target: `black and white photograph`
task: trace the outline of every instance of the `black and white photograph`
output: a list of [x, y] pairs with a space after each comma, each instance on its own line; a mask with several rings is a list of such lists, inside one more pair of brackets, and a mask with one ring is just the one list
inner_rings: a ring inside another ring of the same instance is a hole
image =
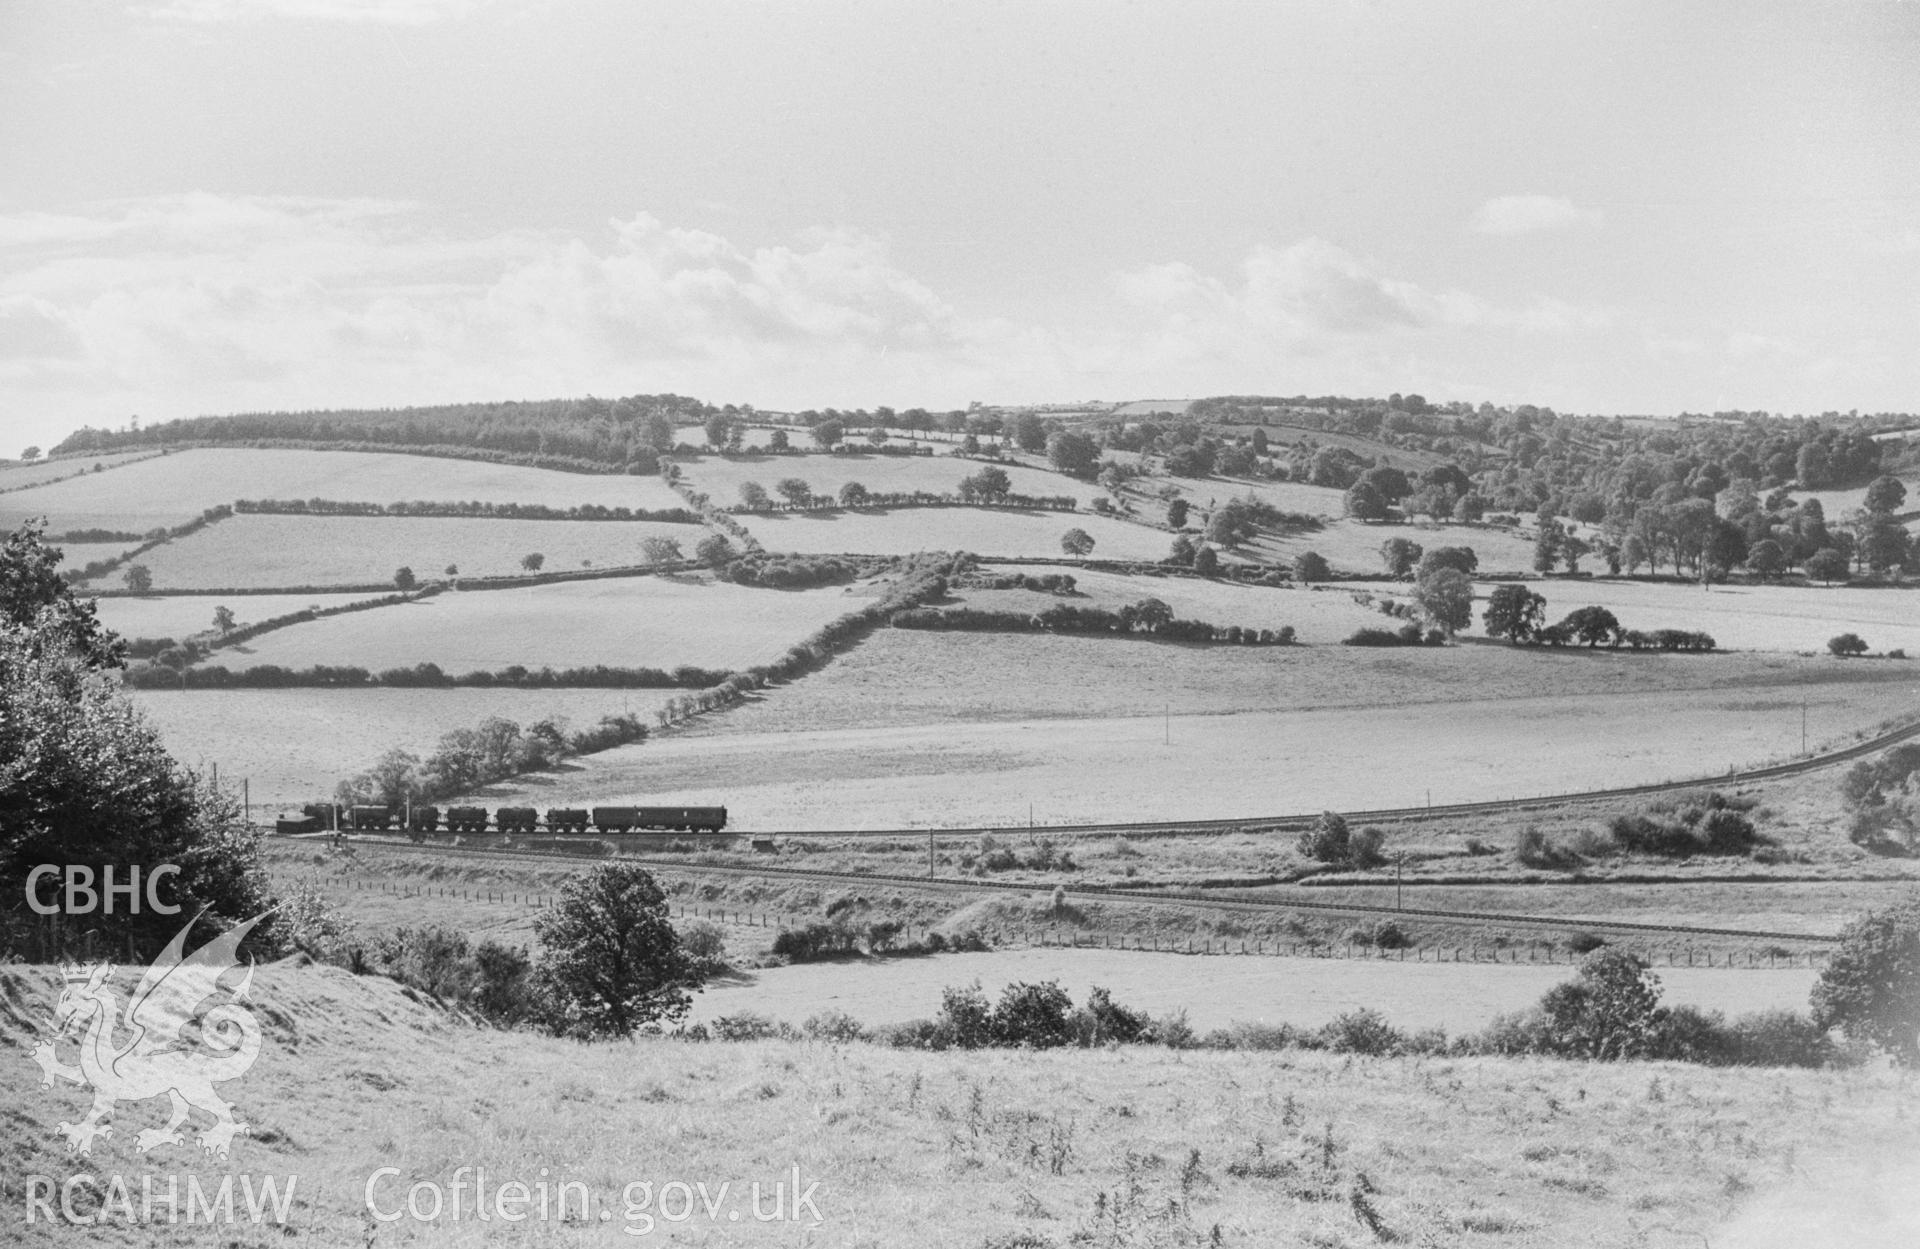
[[1913, 1249], [1920, 1219], [1920, 2], [1859, 0], [0, 0], [0, 1243], [57, 1246], [353, 1247], [781, 1246], [796, 1249]]

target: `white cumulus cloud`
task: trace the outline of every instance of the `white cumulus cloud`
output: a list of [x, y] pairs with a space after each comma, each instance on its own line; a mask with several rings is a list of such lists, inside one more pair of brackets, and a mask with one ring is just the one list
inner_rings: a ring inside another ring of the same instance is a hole
[[1303, 390], [1378, 393], [1417, 386], [1438, 394], [1471, 360], [1495, 365], [1608, 324], [1604, 313], [1542, 298], [1510, 306], [1467, 291], [1431, 288], [1320, 238], [1253, 249], [1233, 273], [1219, 277], [1177, 260], [1114, 274], [1111, 300], [1092, 299], [1059, 322], [1026, 322], [966, 311], [903, 267], [883, 239], [846, 229], [756, 247], [639, 213], [583, 235], [530, 229], [472, 231], [427, 206], [399, 201], [191, 194], [0, 216], [0, 410], [23, 415], [43, 442], [77, 426], [208, 413], [668, 391], [769, 407], [961, 405], [972, 400]]
[[1471, 228], [1478, 232], [1491, 235], [1512, 235], [1557, 230], [1580, 225], [1594, 225], [1600, 223], [1601, 215], [1597, 210], [1581, 209], [1566, 198], [1535, 194], [1494, 197], [1481, 204], [1471, 218]]

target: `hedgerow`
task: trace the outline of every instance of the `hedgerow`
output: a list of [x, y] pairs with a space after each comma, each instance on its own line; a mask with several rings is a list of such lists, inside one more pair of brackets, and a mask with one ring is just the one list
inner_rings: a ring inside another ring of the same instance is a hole
[[701, 518], [688, 508], [638, 509], [588, 504], [560, 507], [538, 504], [472, 501], [412, 501], [386, 504], [351, 502], [315, 498], [303, 500], [237, 500], [233, 505], [235, 513], [280, 515], [434, 517], [533, 520], [571, 520], [699, 524]]
[[598, 688], [623, 689], [672, 688], [704, 689], [719, 685], [735, 675], [729, 671], [683, 666], [670, 671], [649, 667], [629, 668], [600, 665], [565, 668], [510, 666], [497, 670], [449, 674], [430, 661], [415, 665], [374, 671], [356, 665], [314, 665], [300, 670], [267, 663], [238, 670], [216, 665], [177, 669], [150, 662], [127, 669], [124, 680], [131, 687], [145, 689], [320, 688], [375, 686], [406, 688]]
[[1144, 635], [1162, 640], [1247, 645], [1291, 645], [1296, 635], [1290, 625], [1276, 630], [1162, 617], [1142, 610], [1152, 599], [1113, 610], [1058, 603], [1038, 613], [990, 610], [964, 607], [942, 608], [921, 607], [895, 613], [889, 622], [896, 628], [942, 631], [1043, 632], [1071, 634]]

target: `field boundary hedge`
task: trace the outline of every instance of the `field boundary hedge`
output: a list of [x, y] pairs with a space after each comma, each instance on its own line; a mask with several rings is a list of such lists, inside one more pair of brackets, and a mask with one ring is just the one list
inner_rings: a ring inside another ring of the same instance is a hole
[[574, 505], [563, 508], [537, 504], [511, 503], [413, 501], [388, 504], [350, 502], [315, 498], [306, 500], [238, 500], [232, 505], [236, 514], [288, 515], [322, 517], [400, 518], [410, 517], [503, 520], [643, 522], [700, 525], [702, 519], [690, 509], [640, 509], [592, 504]]
[[[445, 578], [436, 579], [429, 585], [460, 592], [512, 589], [564, 582], [637, 577], [695, 570], [700, 566], [697, 561], [688, 560], [670, 564], [623, 565], [589, 569], [568, 569], [537, 573]], [[358, 593], [376, 594], [396, 589], [390, 582], [284, 586], [192, 588], [158, 588], [143, 595], [127, 589], [101, 589], [88, 592], [95, 597], [203, 597]]]
[[712, 503], [710, 496], [694, 489], [681, 475], [677, 465], [662, 463], [661, 478], [699, 514], [705, 523], [739, 542], [744, 553], [758, 553], [764, 550], [758, 539], [725, 510]]
[[128, 669], [123, 680], [132, 688], [202, 690], [280, 688], [501, 688], [709, 689], [735, 676], [733, 672], [684, 665], [669, 672], [658, 668], [631, 668], [596, 665], [556, 669], [549, 666], [533, 669], [518, 665], [453, 675], [429, 661], [375, 672], [357, 665], [314, 665], [300, 670], [267, 663], [240, 669], [216, 665], [174, 669], [150, 663]]
[[743, 503], [730, 506], [726, 511], [733, 515], [771, 515], [793, 512], [862, 512], [927, 508], [964, 508], [973, 510], [1030, 512], [1035, 511], [1079, 511], [1079, 500], [1074, 496], [1035, 496], [1012, 494], [992, 500], [970, 501], [962, 499], [957, 493], [924, 491], [890, 492], [869, 491], [858, 503], [841, 502], [836, 496], [822, 495], [803, 503], [772, 503], [765, 507], [751, 507]]
[[62, 476], [53, 477], [22, 485], [0, 487], [0, 494], [8, 494], [31, 490], [99, 472], [104, 472], [127, 465], [166, 455], [165, 449], [154, 451], [146, 455], [132, 456], [112, 464], [105, 464], [100, 461], [99, 454], [123, 454], [111, 451], [97, 454], [75, 453], [71, 456], [47, 457], [26, 464], [43, 464], [65, 459], [79, 460], [84, 459], [97, 468], [90, 466]]
[[1284, 626], [1278, 630], [1235, 625], [1221, 626], [1202, 621], [1173, 618], [1151, 624], [1139, 619], [1137, 604], [1116, 612], [1061, 603], [1037, 613], [984, 610], [964, 607], [944, 608], [919, 607], [898, 611], [890, 618], [891, 627], [935, 631], [1028, 632], [1102, 636], [1139, 636], [1164, 641], [1242, 645], [1294, 645], [1293, 627]]
[[115, 556], [91, 562], [82, 569], [70, 569], [61, 575], [73, 585], [105, 575], [130, 562], [146, 552], [172, 540], [188, 536], [220, 521], [231, 518], [234, 509], [229, 505], [219, 505], [203, 511], [199, 516], [172, 528], [132, 549]]
[[650, 475], [657, 471], [658, 458], [650, 452], [647, 457], [616, 462], [534, 452], [517, 452], [459, 444], [388, 443], [363, 439], [227, 438], [168, 440], [154, 454], [165, 455], [180, 450], [224, 448], [341, 451], [419, 456], [425, 458], [456, 459], [537, 468], [588, 475]]
[[948, 574], [967, 570], [967, 556], [935, 551], [905, 558], [901, 580], [882, 597], [821, 627], [772, 663], [751, 667], [696, 695], [676, 697], [655, 713], [663, 728], [701, 714], [725, 709], [745, 700], [748, 694], [776, 682], [795, 679], [821, 667], [889, 621], [895, 612], [917, 607], [946, 594]]

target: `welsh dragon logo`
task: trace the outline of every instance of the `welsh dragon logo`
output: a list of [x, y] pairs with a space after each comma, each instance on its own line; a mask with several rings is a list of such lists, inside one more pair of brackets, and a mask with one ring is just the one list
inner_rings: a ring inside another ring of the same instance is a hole
[[[91, 1112], [79, 1123], [59, 1123], [70, 1153], [89, 1155], [95, 1137], [112, 1138], [115, 1105], [167, 1095], [171, 1101], [171, 1117], [165, 1126], [138, 1132], [137, 1151], [144, 1153], [164, 1145], [186, 1143], [181, 1129], [196, 1108], [215, 1120], [198, 1137], [201, 1147], [218, 1158], [227, 1158], [233, 1137], [250, 1129], [234, 1119], [233, 1106], [214, 1091], [214, 1084], [239, 1078], [253, 1065], [263, 1044], [259, 1025], [245, 1005], [254, 973], [250, 963], [238, 985], [224, 989], [219, 982], [240, 967], [235, 958], [239, 944], [265, 913], [238, 925], [182, 957], [191, 920], [152, 963], [125, 1004], [110, 985], [115, 968], [108, 963], [62, 966], [65, 986], [52, 1013], [53, 1038], [36, 1045], [31, 1055], [44, 1072], [42, 1086], [52, 1086], [57, 1078], [94, 1090]], [[77, 1066], [60, 1062], [55, 1045], [74, 1035], [80, 1039]]]

